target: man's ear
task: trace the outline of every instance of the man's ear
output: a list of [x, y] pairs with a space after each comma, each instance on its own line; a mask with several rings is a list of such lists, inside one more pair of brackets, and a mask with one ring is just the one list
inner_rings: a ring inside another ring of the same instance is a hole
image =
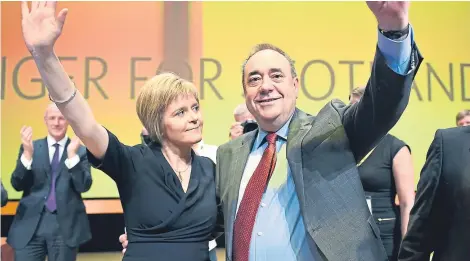
[[299, 78], [297, 77], [296, 76], [293, 80], [293, 84], [295, 89], [296, 97], [297, 99], [298, 97], [299, 89], [300, 85]]

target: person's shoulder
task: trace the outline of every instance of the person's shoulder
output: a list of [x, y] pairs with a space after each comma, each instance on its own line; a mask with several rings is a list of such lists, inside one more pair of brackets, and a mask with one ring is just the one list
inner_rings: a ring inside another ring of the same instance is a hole
[[467, 127], [455, 127], [439, 129], [435, 132], [435, 138], [439, 138], [444, 142], [461, 142], [464, 137], [466, 136], [470, 136], [470, 126], [465, 126]]
[[254, 131], [251, 131], [242, 135], [223, 144], [218, 147], [218, 153], [224, 152], [228, 150], [230, 150], [234, 148], [238, 148], [247, 144], [247, 142], [251, 142], [255, 139], [258, 132], [258, 130]]
[[315, 118], [320, 120], [322, 119], [326, 119], [331, 122], [333, 120], [335, 120], [341, 122], [340, 120], [348, 109], [351, 108], [351, 104], [346, 104], [342, 101], [339, 99], [332, 99], [332, 100], [325, 104], [319, 111]]
[[296, 108], [293, 116], [292, 120], [296, 119], [302, 121], [306, 121], [310, 122], [314, 120], [316, 116], [317, 115], [312, 115], [298, 108]]
[[406, 142], [405, 142], [401, 139], [391, 134], [386, 134], [383, 139], [383, 141], [385, 141], [391, 144], [406, 144]]
[[336, 98], [334, 99], [333, 99], [323, 107], [329, 107], [329, 106], [340, 109], [343, 108], [350, 107], [350, 105], [343, 102], [342, 100]]
[[45, 137], [41, 138], [33, 140], [33, 144], [38, 144], [47, 143], [47, 139], [48, 138]]
[[[122, 155], [125, 155], [130, 158], [134, 160], [135, 160], [150, 154], [155, 149], [151, 149], [148, 145], [140, 143], [134, 144], [130, 143], [126, 144], [121, 141], [115, 136], [113, 135], [114, 137], [110, 139], [110, 143], [108, 147], [107, 153], [118, 153]], [[158, 153], [153, 153], [156, 154], [158, 157]]]
[[214, 160], [207, 156], [203, 155], [199, 155], [195, 154], [194, 156], [194, 160], [198, 161], [200, 165], [201, 165], [203, 169], [207, 171], [208, 170], [214, 170], [215, 168], [216, 162], [215, 164]]
[[143, 156], [149, 153], [157, 154], [155, 155], [157, 156], [161, 154], [161, 155], [163, 158], [163, 154], [161, 153], [161, 149], [155, 148], [151, 148], [152, 145], [143, 144], [139, 143], [140, 144], [130, 145], [126, 145], [127, 150], [133, 155]]
[[[33, 146], [35, 149], [39, 147], [40, 146], [46, 146], [47, 148], [47, 138], [45, 137], [41, 138], [38, 139], [34, 140], [33, 141]], [[20, 147], [22, 147], [22, 144], [20, 144]]]
[[449, 136], [462, 135], [466, 133], [470, 133], [470, 126], [465, 126], [467, 127], [455, 127], [438, 129], [436, 132], [436, 135], [441, 135], [446, 137]]
[[112, 147], [127, 150], [133, 153], [143, 153], [147, 150], [149, 145], [145, 144], [140, 143], [142, 142], [136, 143], [134, 144], [136, 145], [130, 145], [133, 143], [129, 143], [129, 146], [128, 144], [123, 142], [118, 136], [109, 129], [103, 126], [106, 131], [107, 131], [108, 135], [109, 142], [112, 144]]
[[205, 155], [200, 155], [194, 154], [194, 159], [195, 159], [202, 162], [207, 163], [215, 164], [211, 158]]

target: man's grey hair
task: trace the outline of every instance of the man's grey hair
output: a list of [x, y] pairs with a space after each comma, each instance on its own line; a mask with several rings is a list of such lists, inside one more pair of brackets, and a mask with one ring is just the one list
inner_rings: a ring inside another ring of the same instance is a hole
[[277, 52], [286, 58], [290, 64], [291, 72], [292, 77], [296, 79], [297, 75], [294, 63], [295, 63], [290, 57], [288, 54], [278, 47], [274, 45], [267, 43], [262, 43], [254, 46], [248, 56], [245, 60], [242, 65], [242, 85], [245, 89], [245, 81], [244, 83], [245, 75], [245, 68], [248, 61], [252, 56], [261, 51], [266, 50], [271, 50]]
[[49, 111], [49, 109], [58, 109], [58, 106], [54, 103], [48, 103], [48, 104], [44, 113], [44, 118], [46, 118]]

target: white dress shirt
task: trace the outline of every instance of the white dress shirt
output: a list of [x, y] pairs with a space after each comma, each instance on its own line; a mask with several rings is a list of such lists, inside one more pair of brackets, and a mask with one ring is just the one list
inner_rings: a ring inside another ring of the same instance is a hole
[[[49, 135], [47, 137], [48, 150], [49, 154], [49, 161], [51, 164], [55, 150], [54, 144], [58, 143], [59, 145], [59, 159], [61, 159], [64, 152], [66, 143], [67, 143], [68, 137], [66, 136], [62, 139], [60, 141], [56, 141], [54, 138]], [[68, 169], [72, 168], [80, 162], [80, 159], [78, 155], [76, 155], [70, 159], [68, 157], [64, 162]], [[33, 164], [33, 159], [29, 160], [23, 155], [22, 154], [20, 159], [23, 165], [26, 169], [31, 170], [32, 162]]]

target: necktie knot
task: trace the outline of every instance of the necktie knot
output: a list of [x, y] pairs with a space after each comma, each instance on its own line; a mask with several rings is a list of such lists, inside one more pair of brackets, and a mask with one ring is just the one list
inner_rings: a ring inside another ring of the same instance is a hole
[[277, 136], [277, 134], [275, 133], [269, 133], [266, 137], [266, 142], [267, 140], [268, 144], [274, 144], [276, 140]]
[[54, 149], [58, 149], [60, 145], [57, 143], [56, 142], [53, 146], [56, 148]]

